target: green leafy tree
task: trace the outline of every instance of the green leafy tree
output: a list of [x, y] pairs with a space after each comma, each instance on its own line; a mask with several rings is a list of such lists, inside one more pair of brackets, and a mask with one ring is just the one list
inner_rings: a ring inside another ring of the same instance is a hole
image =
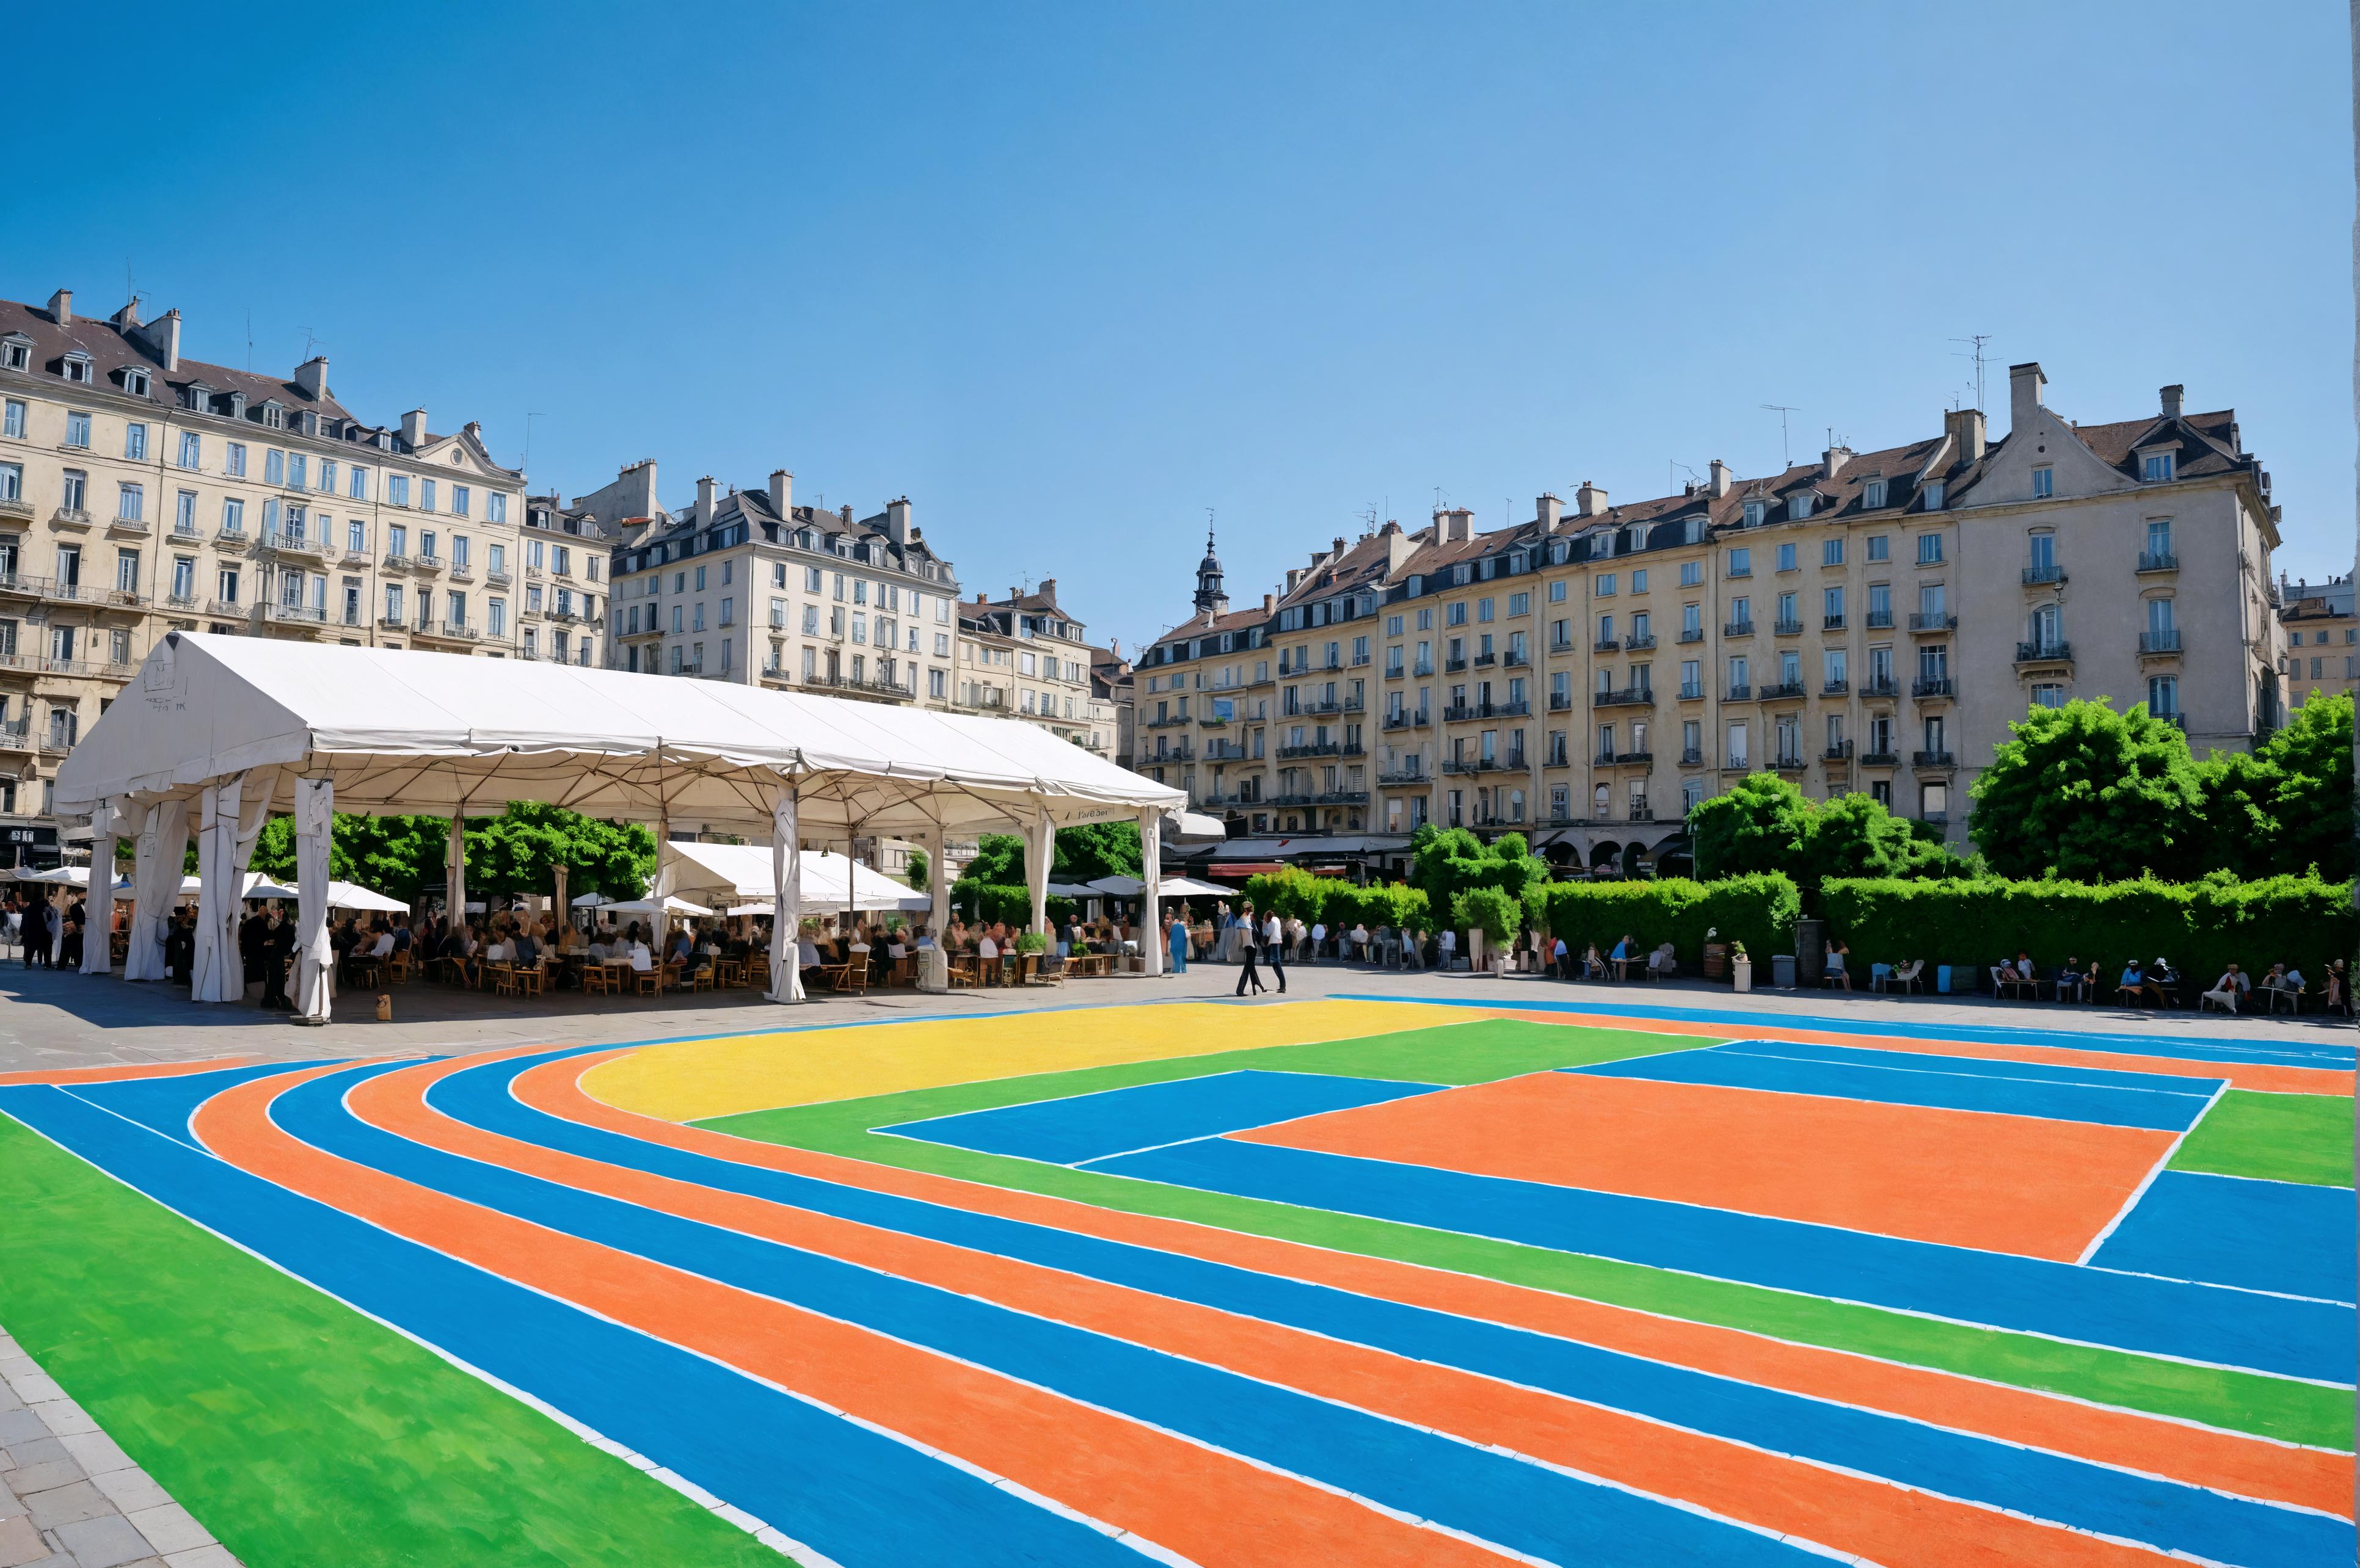
[[2247, 877], [2299, 872], [2313, 865], [2331, 881], [2349, 879], [2355, 871], [2355, 800], [2354, 779], [2355, 702], [2350, 694], [2327, 697], [2315, 692], [2263, 747], [2264, 757], [2278, 773], [2269, 805], [2272, 820], [2267, 866], [2247, 869]]
[[957, 883], [972, 882], [990, 886], [1023, 886], [1026, 882], [1023, 854], [1024, 841], [1021, 836], [1012, 834], [981, 834], [978, 840], [978, 853], [962, 870]]
[[1487, 846], [1466, 828], [1447, 829], [1428, 822], [1415, 833], [1411, 841], [1410, 885], [1425, 893], [1431, 909], [1456, 913], [1459, 895], [1474, 887], [1497, 888], [1513, 900], [1521, 900], [1528, 886], [1548, 879], [1546, 864], [1532, 854], [1523, 833], [1507, 833]]
[[923, 850], [912, 850], [908, 855], [905, 868], [906, 881], [915, 891], [931, 891], [931, 862]]
[[1850, 793], [1815, 807], [1811, 812], [1805, 855], [1811, 882], [1832, 877], [1914, 878], [1959, 875], [1964, 867], [1923, 824], [1895, 816], [1880, 802], [1864, 794]]
[[1806, 887], [1814, 880], [1806, 853], [1813, 829], [1811, 806], [1796, 785], [1775, 773], [1758, 772], [1747, 775], [1731, 790], [1701, 801], [1688, 812], [1688, 826], [1699, 878], [1711, 880], [1756, 873], [1782, 873]]
[[1513, 895], [1498, 886], [1476, 886], [1459, 892], [1453, 901], [1453, 916], [1458, 926], [1470, 930], [1480, 930], [1494, 947], [1508, 942], [1515, 935], [1524, 911], [1519, 895]]
[[[655, 835], [645, 826], [607, 822], [540, 802], [516, 802], [497, 817], [469, 818], [465, 828], [469, 889], [496, 896], [553, 893], [553, 866], [570, 866], [569, 893], [598, 892], [611, 898], [636, 898], [652, 882], [656, 858]], [[338, 813], [332, 831], [329, 874], [411, 902], [444, 885], [448, 820], [432, 815], [375, 816]], [[282, 815], [269, 820], [257, 838], [251, 868], [283, 881], [298, 874], [292, 819]]]
[[2143, 867], [2169, 877], [2199, 871], [2208, 834], [2200, 775], [2180, 728], [2138, 708], [2119, 714], [2103, 699], [2031, 710], [1975, 782], [1970, 833], [1994, 871], [2003, 877], [2038, 877], [2050, 871], [2065, 878], [2094, 880], [2135, 875]]
[[1054, 846], [1053, 880], [1085, 884], [1108, 876], [1142, 877], [1143, 862], [1138, 824], [1131, 821], [1079, 824], [1057, 830]]

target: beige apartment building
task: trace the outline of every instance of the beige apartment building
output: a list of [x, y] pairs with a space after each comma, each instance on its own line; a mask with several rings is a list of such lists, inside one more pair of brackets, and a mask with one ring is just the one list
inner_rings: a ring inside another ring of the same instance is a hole
[[[1467, 511], [1444, 509], [1415, 535], [1391, 525], [1313, 555], [1259, 611], [1230, 613], [1209, 555], [1192, 615], [1138, 661], [1138, 768], [1183, 786], [1242, 835], [1359, 835], [1330, 852], [1398, 870], [1404, 837], [1424, 821], [1531, 833], [1552, 857], [1595, 866], [1681, 864], [1686, 809], [1752, 771], [1776, 770], [1819, 798], [1863, 791], [1962, 842], [1971, 782], [2028, 706], [2100, 695], [2173, 717], [2199, 750], [2245, 748], [2280, 720], [2280, 646], [2268, 565], [2278, 528], [2265, 471], [2243, 447], [2233, 412], [2189, 414], [2170, 387], [2152, 416], [2104, 425], [2079, 426], [2046, 408], [2038, 365], [2014, 367], [2008, 438], [1991, 441], [1979, 410], [1949, 413], [1939, 434], [1868, 453], [1837, 448], [1776, 475], [1743, 481], [1721, 463], [1680, 494], [1618, 506], [1586, 484], [1569, 509], [1545, 495], [1529, 524], [1480, 534]], [[1273, 848], [1244, 844], [1220, 852], [1251, 857]]]
[[1087, 642], [1085, 626], [1057, 604], [1055, 579], [1050, 578], [1030, 592], [1012, 587], [1004, 600], [979, 599], [956, 606], [959, 626], [956, 695], [960, 706], [999, 715], [1024, 718], [1099, 756], [1112, 757], [1118, 728], [1111, 702], [1093, 691], [1094, 649]]
[[2283, 672], [2289, 704], [2299, 707], [2314, 693], [2351, 695], [2360, 685], [2360, 619], [2355, 619], [2353, 578], [2348, 573], [2322, 584], [2279, 580], [2280, 617], [2287, 645]]
[[0, 300], [0, 811], [12, 840], [58, 841], [46, 795], [59, 762], [120, 691], [158, 637], [173, 628], [489, 655], [517, 652], [521, 602], [524, 474], [493, 459], [475, 423], [436, 435], [419, 408], [387, 425], [362, 421], [333, 397], [325, 357], [312, 357], [284, 379], [184, 357], [179, 312], [144, 321], [136, 300], [102, 321], [75, 314], [71, 294], [60, 289], [43, 307]]

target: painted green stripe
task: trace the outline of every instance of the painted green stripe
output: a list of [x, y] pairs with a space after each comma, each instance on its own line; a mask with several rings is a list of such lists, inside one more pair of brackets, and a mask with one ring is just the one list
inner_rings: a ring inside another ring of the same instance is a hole
[[2350, 1187], [2354, 1185], [2355, 1101], [2349, 1096], [2288, 1094], [2234, 1090], [2226, 1093], [2186, 1138], [2170, 1163], [2172, 1169], [2306, 1183]]
[[0, 1115], [0, 1323], [138, 1463], [252, 1568], [313, 1568], [317, 1565], [541, 1565], [691, 1563], [777, 1567], [784, 1559], [649, 1476], [409, 1341], [182, 1220]]
[[1710, 1043], [1626, 1031], [1491, 1020], [1361, 1040], [1273, 1048], [968, 1084], [716, 1118], [700, 1125], [753, 1138], [1091, 1203], [1480, 1276], [1595, 1301], [2324, 1447], [2351, 1449], [2355, 1423], [2351, 1394], [2246, 1373], [2190, 1367], [2131, 1353], [2064, 1345], [2028, 1335], [1952, 1324], [1634, 1265], [1011, 1159], [869, 1133], [872, 1127], [1250, 1066], [1459, 1083]]

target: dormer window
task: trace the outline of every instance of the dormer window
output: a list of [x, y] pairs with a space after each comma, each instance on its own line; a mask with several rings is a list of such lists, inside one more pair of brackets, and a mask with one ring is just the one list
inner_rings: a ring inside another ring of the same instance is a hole
[[94, 378], [93, 362], [88, 354], [76, 350], [64, 356], [61, 368], [64, 380], [73, 384], [91, 384]]
[[1628, 530], [1626, 550], [1634, 552], [1644, 549], [1647, 528], [1643, 525], [1634, 525]]
[[1797, 521], [1807, 519], [1811, 516], [1816, 493], [1807, 490], [1789, 496], [1787, 504], [1788, 519]]
[[2176, 477], [2176, 454], [2171, 451], [2147, 452], [2142, 455], [2141, 479], [2147, 482], [2169, 482]]
[[1747, 499], [1743, 507], [1743, 526], [1750, 528], [1761, 526], [1766, 515], [1766, 502], [1761, 499]]
[[277, 430], [285, 428], [285, 408], [274, 400], [268, 400], [262, 405], [260, 412], [261, 422], [268, 429]]
[[1923, 487], [1924, 509], [1928, 511], [1939, 511], [1944, 506], [1946, 486], [1942, 479], [1927, 480]]
[[20, 372], [29, 371], [32, 346], [31, 340], [19, 334], [11, 334], [5, 339], [0, 339], [0, 369]]
[[1863, 506], [1868, 509], [1880, 509], [1887, 505], [1886, 481], [1881, 477], [1873, 477], [1865, 482], [1863, 492]]
[[126, 369], [123, 379], [124, 389], [130, 396], [145, 397], [150, 394], [150, 379], [148, 371], [141, 366]]

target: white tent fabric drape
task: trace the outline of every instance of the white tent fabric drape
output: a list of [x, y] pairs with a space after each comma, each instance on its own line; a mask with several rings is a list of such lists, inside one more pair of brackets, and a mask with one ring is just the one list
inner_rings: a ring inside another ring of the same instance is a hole
[[190, 834], [187, 802], [172, 799], [149, 807], [138, 835], [134, 877], [134, 910], [126, 968], [126, 979], [148, 980], [166, 978], [163, 948], [169, 920], [179, 895]]
[[446, 846], [445, 916], [453, 928], [464, 928], [465, 921], [465, 847], [464, 814], [454, 812], [451, 819]]
[[60, 965], [66, 920], [75, 895], [70, 885], [54, 889], [49, 895], [50, 913], [49, 930], [51, 951], [49, 962], [53, 970]]
[[947, 836], [938, 826], [925, 830], [919, 838], [928, 857], [930, 908], [927, 930], [933, 944], [921, 952], [920, 985], [923, 990], [946, 993], [949, 982], [948, 953], [944, 944], [950, 918], [950, 876], [944, 855]]
[[[225, 1002], [243, 993], [242, 970], [235, 963], [236, 877], [231, 866], [235, 857], [235, 821], [245, 778], [242, 774], [221, 785], [207, 787], [201, 797], [199, 837], [199, 915], [194, 935], [192, 996], [199, 1002]], [[227, 972], [235, 966], [240, 976], [234, 994]]]
[[1158, 915], [1159, 893], [1162, 881], [1160, 828], [1161, 811], [1152, 810], [1141, 811], [1138, 818], [1142, 845], [1142, 911], [1139, 938], [1144, 973], [1150, 975], [1163, 975], [1164, 968], [1165, 946]]
[[1031, 931], [1044, 933], [1048, 931], [1045, 905], [1049, 876], [1054, 861], [1055, 829], [1054, 822], [1043, 811], [1025, 832], [1026, 868], [1031, 901]]
[[568, 898], [569, 868], [562, 864], [553, 864], [552, 869], [553, 887], [552, 909], [553, 917], [562, 928], [571, 919]]
[[772, 802], [773, 825], [772, 859], [774, 904], [770, 948], [770, 986], [767, 994], [770, 1000], [785, 1004], [806, 999], [800, 975], [799, 951], [802, 874], [798, 804], [795, 789], [791, 786], [777, 790]]
[[126, 825], [114, 800], [102, 800], [93, 814], [93, 833], [90, 884], [87, 892], [82, 974], [105, 974], [111, 971], [111, 936], [113, 922], [115, 847], [118, 834]]
[[330, 1019], [333, 955], [329, 944], [328, 910], [333, 820], [333, 785], [329, 779], [301, 779], [295, 785], [295, 819], [299, 904], [295, 953], [297, 1012], [303, 1018], [325, 1024]]
[[671, 835], [669, 818], [660, 820], [657, 825], [657, 872], [655, 885], [649, 898], [655, 907], [650, 917], [652, 934], [650, 948], [657, 964], [663, 964], [668, 923], [667, 899], [672, 896], [677, 879], [677, 867], [670, 849]]

